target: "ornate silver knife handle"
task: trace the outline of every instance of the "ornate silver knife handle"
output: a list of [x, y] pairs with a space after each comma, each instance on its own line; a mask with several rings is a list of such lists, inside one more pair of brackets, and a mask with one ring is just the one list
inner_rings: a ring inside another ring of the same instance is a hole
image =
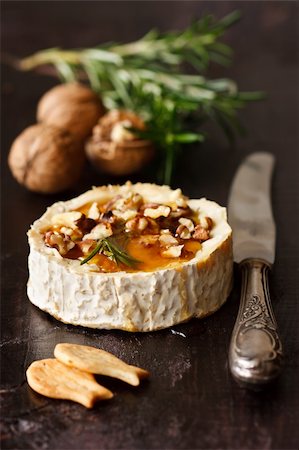
[[272, 308], [270, 299], [268, 283], [268, 272], [270, 265], [264, 261], [259, 259], [247, 259], [240, 264], [242, 275], [242, 283], [241, 300], [237, 320], [232, 335], [229, 352], [229, 363], [231, 371], [235, 379], [248, 384], [255, 385], [266, 383], [275, 378], [281, 370], [283, 362], [282, 345], [279, 336], [276, 322]]

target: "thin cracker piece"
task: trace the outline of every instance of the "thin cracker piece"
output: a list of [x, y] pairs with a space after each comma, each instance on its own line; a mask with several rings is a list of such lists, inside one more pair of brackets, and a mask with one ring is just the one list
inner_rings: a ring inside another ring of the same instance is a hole
[[67, 366], [56, 359], [45, 359], [33, 362], [26, 371], [27, 379], [28, 383], [33, 390], [47, 397], [71, 400], [79, 403], [88, 408], [92, 408], [98, 400], [103, 400], [113, 398], [113, 393], [96, 382], [94, 377], [90, 374], [79, 370], [73, 367]]
[[140, 380], [149, 376], [149, 372], [141, 368], [129, 365], [110, 353], [94, 347], [74, 344], [61, 343], [56, 345], [54, 352], [56, 358], [65, 364], [71, 367], [75, 367], [83, 371], [100, 375], [104, 375], [116, 378], [134, 386], [138, 386], [140, 384]]

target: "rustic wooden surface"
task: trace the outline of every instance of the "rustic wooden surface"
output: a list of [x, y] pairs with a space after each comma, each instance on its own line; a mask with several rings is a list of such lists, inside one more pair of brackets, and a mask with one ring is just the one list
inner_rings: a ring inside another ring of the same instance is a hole
[[[264, 89], [268, 94], [268, 100], [251, 106], [242, 114], [249, 132], [248, 137], [238, 141], [234, 149], [229, 149], [216, 129], [210, 141], [198, 148], [186, 150], [174, 183], [192, 197], [206, 196], [221, 203], [226, 204], [230, 181], [239, 163], [246, 154], [258, 150], [270, 151], [278, 158], [273, 183], [273, 205], [278, 233], [276, 262], [270, 279], [273, 304], [283, 339], [286, 361], [284, 372], [274, 385], [261, 392], [250, 392], [241, 388], [231, 379], [227, 365], [227, 354], [230, 336], [238, 307], [239, 277], [237, 272], [233, 293], [224, 307], [213, 316], [154, 333], [132, 334], [115, 331], [98, 331], [64, 325], [32, 306], [26, 297], [27, 253], [26, 232], [30, 224], [54, 201], [71, 197], [95, 184], [99, 185], [111, 180], [87, 168], [83, 178], [74, 191], [49, 197], [28, 193], [13, 180], [6, 165], [6, 156], [12, 141], [22, 129], [35, 121], [35, 109], [39, 97], [57, 81], [51, 78], [31, 73], [19, 73], [5, 66], [2, 72], [2, 99], [3, 113], [2, 140], [2, 355], [2, 446], [6, 449], [291, 449], [298, 448], [299, 399], [298, 378], [298, 228], [298, 2], [99, 2], [2, 2], [2, 52], [23, 56], [41, 48], [55, 46], [86, 46], [110, 40], [129, 40], [138, 37], [154, 26], [166, 30], [186, 26], [192, 17], [211, 10], [219, 17], [237, 7], [244, 13], [241, 23], [228, 33], [227, 41], [235, 47], [235, 63], [226, 74], [236, 78], [243, 89]], [[120, 382], [105, 382], [116, 394], [113, 401], [100, 404], [91, 411], [71, 402], [46, 399], [30, 390], [25, 380], [25, 370], [33, 360], [51, 356], [56, 343], [63, 341], [95, 345], [112, 352], [129, 362], [147, 368], [152, 377], [138, 389], [128, 387]], [[152, 175], [143, 173], [133, 179], [150, 180]], [[225, 72], [214, 68], [215, 76]]]

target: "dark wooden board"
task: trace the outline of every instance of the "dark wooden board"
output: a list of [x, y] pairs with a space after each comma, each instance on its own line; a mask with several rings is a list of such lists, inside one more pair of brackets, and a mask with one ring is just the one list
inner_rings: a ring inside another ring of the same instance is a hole
[[[185, 27], [193, 16], [210, 11], [219, 17], [237, 7], [243, 14], [242, 22], [229, 32], [226, 39], [235, 49], [235, 63], [226, 71], [213, 68], [214, 76], [233, 76], [244, 90], [264, 89], [268, 95], [268, 100], [249, 107], [241, 116], [248, 129], [248, 137], [238, 140], [235, 148], [229, 148], [218, 131], [213, 129], [211, 139], [199, 148], [186, 149], [173, 185], [182, 187], [185, 193], [194, 198], [205, 196], [226, 205], [231, 178], [243, 157], [252, 151], [263, 150], [272, 152], [277, 158], [273, 187], [273, 208], [277, 226], [277, 257], [270, 280], [273, 305], [281, 331], [286, 359], [284, 372], [278, 381], [263, 392], [252, 392], [242, 389], [231, 378], [227, 365], [227, 354], [230, 336], [237, 311], [239, 295], [239, 275], [236, 270], [234, 289], [228, 301], [216, 314], [203, 320], [196, 320], [162, 331], [144, 334], [94, 330], [64, 325], [31, 305], [26, 295], [28, 245], [25, 233], [32, 222], [54, 201], [75, 196], [95, 184], [99, 185], [115, 181], [87, 167], [81, 181], [72, 192], [48, 197], [29, 193], [17, 184], [10, 175], [6, 162], [7, 153], [13, 140], [21, 130], [35, 121], [35, 110], [38, 99], [57, 80], [32, 73], [19, 73], [4, 65], [2, 71], [2, 253], [2, 355], [1, 359], [2, 381], [2, 447], [6, 449], [191, 449], [297, 449], [299, 440], [298, 337], [298, 269], [298, 38], [298, 2], [279, 1], [275, 2], [125, 2], [2, 2], [2, 51], [20, 56], [29, 54], [41, 48], [55, 46], [86, 46], [110, 40], [128, 40], [137, 38], [153, 26], [165, 30]], [[70, 402], [46, 399], [30, 390], [25, 380], [25, 370], [33, 360], [51, 356], [56, 343], [64, 341], [100, 346], [129, 362], [147, 368], [151, 373], [151, 378], [137, 389], [109, 379], [103, 382], [116, 393], [114, 401], [100, 404], [90, 411]], [[149, 172], [134, 176], [133, 180], [153, 180], [153, 175]]]

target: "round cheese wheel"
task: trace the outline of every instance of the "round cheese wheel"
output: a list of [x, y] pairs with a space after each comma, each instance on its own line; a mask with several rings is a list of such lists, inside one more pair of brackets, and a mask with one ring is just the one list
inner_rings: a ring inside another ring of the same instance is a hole
[[164, 204], [170, 204], [183, 196], [180, 189], [172, 190], [167, 186], [137, 183], [133, 185], [129, 183], [122, 186], [113, 186], [97, 187], [69, 201], [56, 203], [49, 207], [43, 216], [34, 222], [28, 233], [30, 250], [29, 263], [28, 297], [33, 304], [65, 323], [100, 329], [119, 329], [133, 332], [138, 331], [144, 332], [166, 328], [193, 318], [203, 317], [217, 311], [228, 297], [232, 286], [233, 261], [232, 256], [232, 231], [227, 222], [226, 208], [204, 198], [188, 200], [188, 204], [198, 217], [209, 217], [214, 221], [209, 239], [202, 243], [200, 248], [190, 260], [182, 262], [179, 258], [174, 258], [168, 266], [149, 271], [121, 271], [110, 273], [99, 272], [93, 264], [80, 265], [80, 261], [63, 257], [56, 249], [45, 245], [44, 232], [51, 224], [51, 218], [56, 214], [76, 210], [91, 202], [105, 203], [119, 194], [123, 195], [130, 191], [141, 194], [146, 202], [154, 202]]

